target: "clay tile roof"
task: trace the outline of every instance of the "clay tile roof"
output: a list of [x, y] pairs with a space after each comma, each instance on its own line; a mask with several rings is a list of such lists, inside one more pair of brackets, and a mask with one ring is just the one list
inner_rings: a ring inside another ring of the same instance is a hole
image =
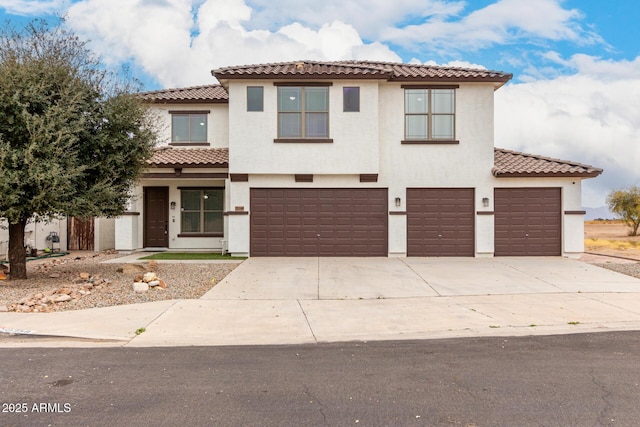
[[185, 167], [183, 168], [195, 167], [228, 168], [228, 148], [184, 148], [162, 147], [156, 149], [153, 155], [147, 162], [148, 165], [158, 167]]
[[592, 166], [570, 161], [556, 159], [498, 148], [494, 148], [494, 167], [492, 170], [493, 175], [497, 177], [583, 177], [588, 178], [595, 177], [601, 174], [603, 170]]
[[342, 61], [334, 62], [306, 61], [260, 64], [220, 68], [212, 70], [212, 75], [219, 79], [243, 79], [274, 78], [284, 79], [289, 78], [304, 78], [319, 79], [326, 78], [385, 79], [391, 81], [442, 81], [446, 82], [475, 81], [482, 81], [500, 83], [504, 84], [511, 79], [512, 74], [490, 70], [397, 63], [368, 61]]
[[156, 103], [228, 103], [228, 92], [220, 85], [216, 84], [214, 85], [196, 86], [183, 88], [169, 89], [140, 93], [139, 96], [146, 101]]

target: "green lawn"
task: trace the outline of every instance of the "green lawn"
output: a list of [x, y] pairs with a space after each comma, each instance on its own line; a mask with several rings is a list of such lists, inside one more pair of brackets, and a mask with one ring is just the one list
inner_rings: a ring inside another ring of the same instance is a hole
[[159, 253], [140, 258], [142, 260], [243, 260], [247, 257], [236, 257], [228, 255], [223, 255], [219, 253], [188, 253], [168, 252]]

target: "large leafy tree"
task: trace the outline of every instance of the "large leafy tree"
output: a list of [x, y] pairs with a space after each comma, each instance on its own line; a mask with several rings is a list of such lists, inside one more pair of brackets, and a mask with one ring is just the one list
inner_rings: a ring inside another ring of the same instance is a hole
[[147, 109], [134, 94], [132, 81], [109, 73], [76, 35], [58, 26], [52, 27], [41, 21], [35, 21], [20, 29], [5, 26], [0, 33], [0, 216], [9, 222], [9, 258], [12, 279], [26, 279], [26, 253], [24, 245], [24, 229], [29, 220], [46, 219], [67, 215], [80, 217], [99, 216], [113, 217], [122, 213], [130, 190], [141, 174], [145, 159], [150, 156], [157, 133], [155, 122]]
[[638, 235], [638, 230], [640, 226], [640, 188], [636, 186], [633, 186], [627, 189], [615, 190], [610, 193], [607, 198], [607, 203], [611, 211], [619, 216], [632, 230], [629, 235], [635, 236]]

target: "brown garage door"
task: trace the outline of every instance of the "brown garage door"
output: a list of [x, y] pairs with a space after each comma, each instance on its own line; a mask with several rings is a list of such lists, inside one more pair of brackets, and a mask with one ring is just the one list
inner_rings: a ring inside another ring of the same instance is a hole
[[293, 189], [253, 188], [250, 193], [251, 219], [250, 255], [255, 256], [387, 256], [387, 189]]
[[407, 256], [474, 256], [474, 189], [462, 188], [445, 189], [436, 188], [419, 189], [407, 189]]
[[561, 255], [561, 188], [496, 188], [494, 192], [495, 212], [495, 256], [554, 256]]

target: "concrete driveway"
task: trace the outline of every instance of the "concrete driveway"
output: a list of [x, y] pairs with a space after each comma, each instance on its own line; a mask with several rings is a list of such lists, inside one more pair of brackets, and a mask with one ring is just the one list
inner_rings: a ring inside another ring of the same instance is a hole
[[500, 258], [249, 258], [201, 299], [220, 300], [229, 299], [252, 300], [353, 300], [427, 297], [567, 293], [591, 293], [596, 292], [613, 293], [640, 292], [640, 280], [585, 263], [560, 257], [506, 257]]
[[[257, 345], [352, 341], [419, 339], [459, 337], [537, 335], [620, 330], [640, 330], [640, 280], [578, 261], [556, 257], [546, 258], [249, 258], [199, 300], [175, 300], [45, 314], [0, 313], [0, 329], [27, 330], [34, 334], [115, 340], [101, 344], [139, 347], [156, 346]], [[145, 333], [137, 334], [138, 328], [144, 328]]]

